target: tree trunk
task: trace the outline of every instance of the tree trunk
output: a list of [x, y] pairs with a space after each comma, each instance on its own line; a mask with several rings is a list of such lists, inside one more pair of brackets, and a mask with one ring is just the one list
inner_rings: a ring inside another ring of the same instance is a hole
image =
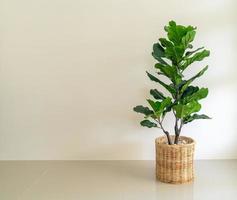
[[174, 144], [178, 144], [179, 136], [179, 134], [176, 134], [175, 137]]
[[174, 144], [178, 144], [179, 134], [178, 122], [178, 118], [176, 116], [175, 125], [175, 137]]

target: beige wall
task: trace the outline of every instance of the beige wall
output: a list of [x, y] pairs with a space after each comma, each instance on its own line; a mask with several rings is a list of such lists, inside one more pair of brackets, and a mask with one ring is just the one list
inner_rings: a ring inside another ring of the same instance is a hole
[[[2, 0], [0, 7], [0, 43], [0, 150], [0, 159], [154, 159], [154, 138], [161, 135], [161, 131], [143, 128], [139, 126], [140, 116], [132, 112], [132, 107], [138, 104], [144, 104], [150, 88], [155, 86], [145, 75], [145, 70], [151, 70], [154, 62], [150, 54], [152, 45], [156, 40], [164, 34], [163, 27], [170, 19], [175, 19], [178, 23], [195, 25], [199, 28], [195, 45], [204, 45], [211, 50], [211, 57], [188, 71], [189, 76], [207, 63], [211, 66], [208, 73], [196, 83], [210, 88], [209, 98], [203, 101], [203, 112], [213, 117], [211, 121], [199, 121], [185, 127], [183, 133], [196, 139], [197, 143], [196, 159], [214, 158], [237, 158], [237, 109], [236, 105], [237, 97], [237, 68], [236, 64], [237, 50], [237, 17], [235, 13], [237, 5], [234, 0], [165, 1], [157, 0], [99, 0]], [[172, 128], [172, 117], [166, 121], [166, 127]]]

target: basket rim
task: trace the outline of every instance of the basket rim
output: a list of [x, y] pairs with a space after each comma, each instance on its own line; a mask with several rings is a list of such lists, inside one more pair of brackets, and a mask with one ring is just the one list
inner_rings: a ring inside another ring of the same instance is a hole
[[[168, 144], [160, 143], [160, 140], [164, 138], [166, 139], [166, 136], [160, 136], [156, 138], [155, 139], [155, 143], [160, 146], [168, 147], [173, 148], [178, 148], [182, 147], [181, 148], [183, 147], [192, 146], [196, 144], [195, 140], [193, 138], [185, 136], [180, 136], [180, 138], [182, 138], [186, 139], [191, 140], [191, 142], [186, 144], [174, 144], [170, 145]], [[171, 138], [175, 137], [175, 135], [170, 135]]]

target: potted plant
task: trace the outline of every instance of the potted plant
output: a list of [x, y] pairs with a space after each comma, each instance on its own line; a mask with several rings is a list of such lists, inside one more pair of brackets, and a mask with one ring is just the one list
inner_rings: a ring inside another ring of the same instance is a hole
[[[204, 98], [208, 95], [208, 88], [202, 88], [191, 85], [196, 79], [203, 75], [208, 68], [208, 66], [205, 67], [194, 76], [187, 78], [184, 75], [184, 71], [189, 68], [191, 64], [197, 61], [200, 61], [209, 56], [210, 52], [202, 47], [193, 50], [193, 46], [192, 43], [195, 37], [196, 32], [196, 28], [192, 26], [187, 26], [177, 25], [174, 21], [170, 21], [168, 25], [163, 28], [167, 33], [167, 38], [160, 38], [158, 42], [153, 45], [153, 49], [152, 56], [158, 61], [154, 66], [156, 70], [156, 75], [153, 75], [148, 72], [146, 72], [151, 81], [157, 82], [161, 86], [167, 91], [167, 95], [166, 95], [157, 89], [151, 89], [150, 93], [153, 99], [146, 99], [150, 107], [145, 107], [141, 105], [134, 107], [134, 111], [143, 114], [145, 119], [140, 122], [141, 125], [150, 128], [154, 127], [162, 130], [165, 136], [159, 137], [155, 140], [156, 148], [156, 175], [157, 179], [163, 182], [179, 184], [192, 181], [194, 177], [193, 172], [193, 159], [195, 143], [193, 139], [188, 137], [180, 136], [183, 126], [197, 119], [210, 119], [206, 114], [197, 114], [201, 108], [200, 100]], [[175, 121], [174, 122], [174, 135], [171, 135], [170, 132], [165, 129], [163, 123], [165, 118], [168, 113], [173, 113]], [[166, 76], [166, 83], [157, 77]]]

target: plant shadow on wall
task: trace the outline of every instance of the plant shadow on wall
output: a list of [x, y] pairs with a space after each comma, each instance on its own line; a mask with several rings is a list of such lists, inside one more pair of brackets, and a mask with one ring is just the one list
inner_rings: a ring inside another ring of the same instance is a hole
[[[170, 21], [168, 26], [164, 28], [167, 33], [168, 39], [164, 38], [160, 38], [158, 42], [153, 45], [153, 49], [152, 56], [158, 61], [154, 66], [158, 71], [156, 72], [158, 76], [165, 76], [171, 83], [164, 82], [158, 77], [146, 72], [151, 81], [157, 82], [158, 84], [162, 86], [169, 92], [169, 96], [164, 95], [164, 94], [156, 89], [151, 89], [150, 93], [154, 100], [150, 99], [146, 99], [151, 108], [149, 108], [141, 105], [134, 107], [134, 111], [143, 114], [145, 119], [140, 124], [149, 128], [160, 128], [166, 136], [168, 144], [170, 145], [179, 143], [179, 137], [183, 126], [197, 119], [209, 119], [211, 118], [204, 114], [197, 114], [201, 109], [201, 105], [199, 101], [208, 95], [208, 88], [201, 88], [191, 85], [196, 79], [203, 75], [208, 68], [207, 66], [193, 76], [188, 78], [184, 77], [184, 72], [188, 67], [195, 62], [200, 61], [209, 56], [210, 52], [202, 47], [194, 49], [192, 43], [196, 34], [196, 27], [177, 25], [174, 21]], [[175, 135], [174, 142], [172, 139], [169, 132], [163, 127], [163, 121], [168, 112], [172, 112], [175, 118], [174, 131]]]

